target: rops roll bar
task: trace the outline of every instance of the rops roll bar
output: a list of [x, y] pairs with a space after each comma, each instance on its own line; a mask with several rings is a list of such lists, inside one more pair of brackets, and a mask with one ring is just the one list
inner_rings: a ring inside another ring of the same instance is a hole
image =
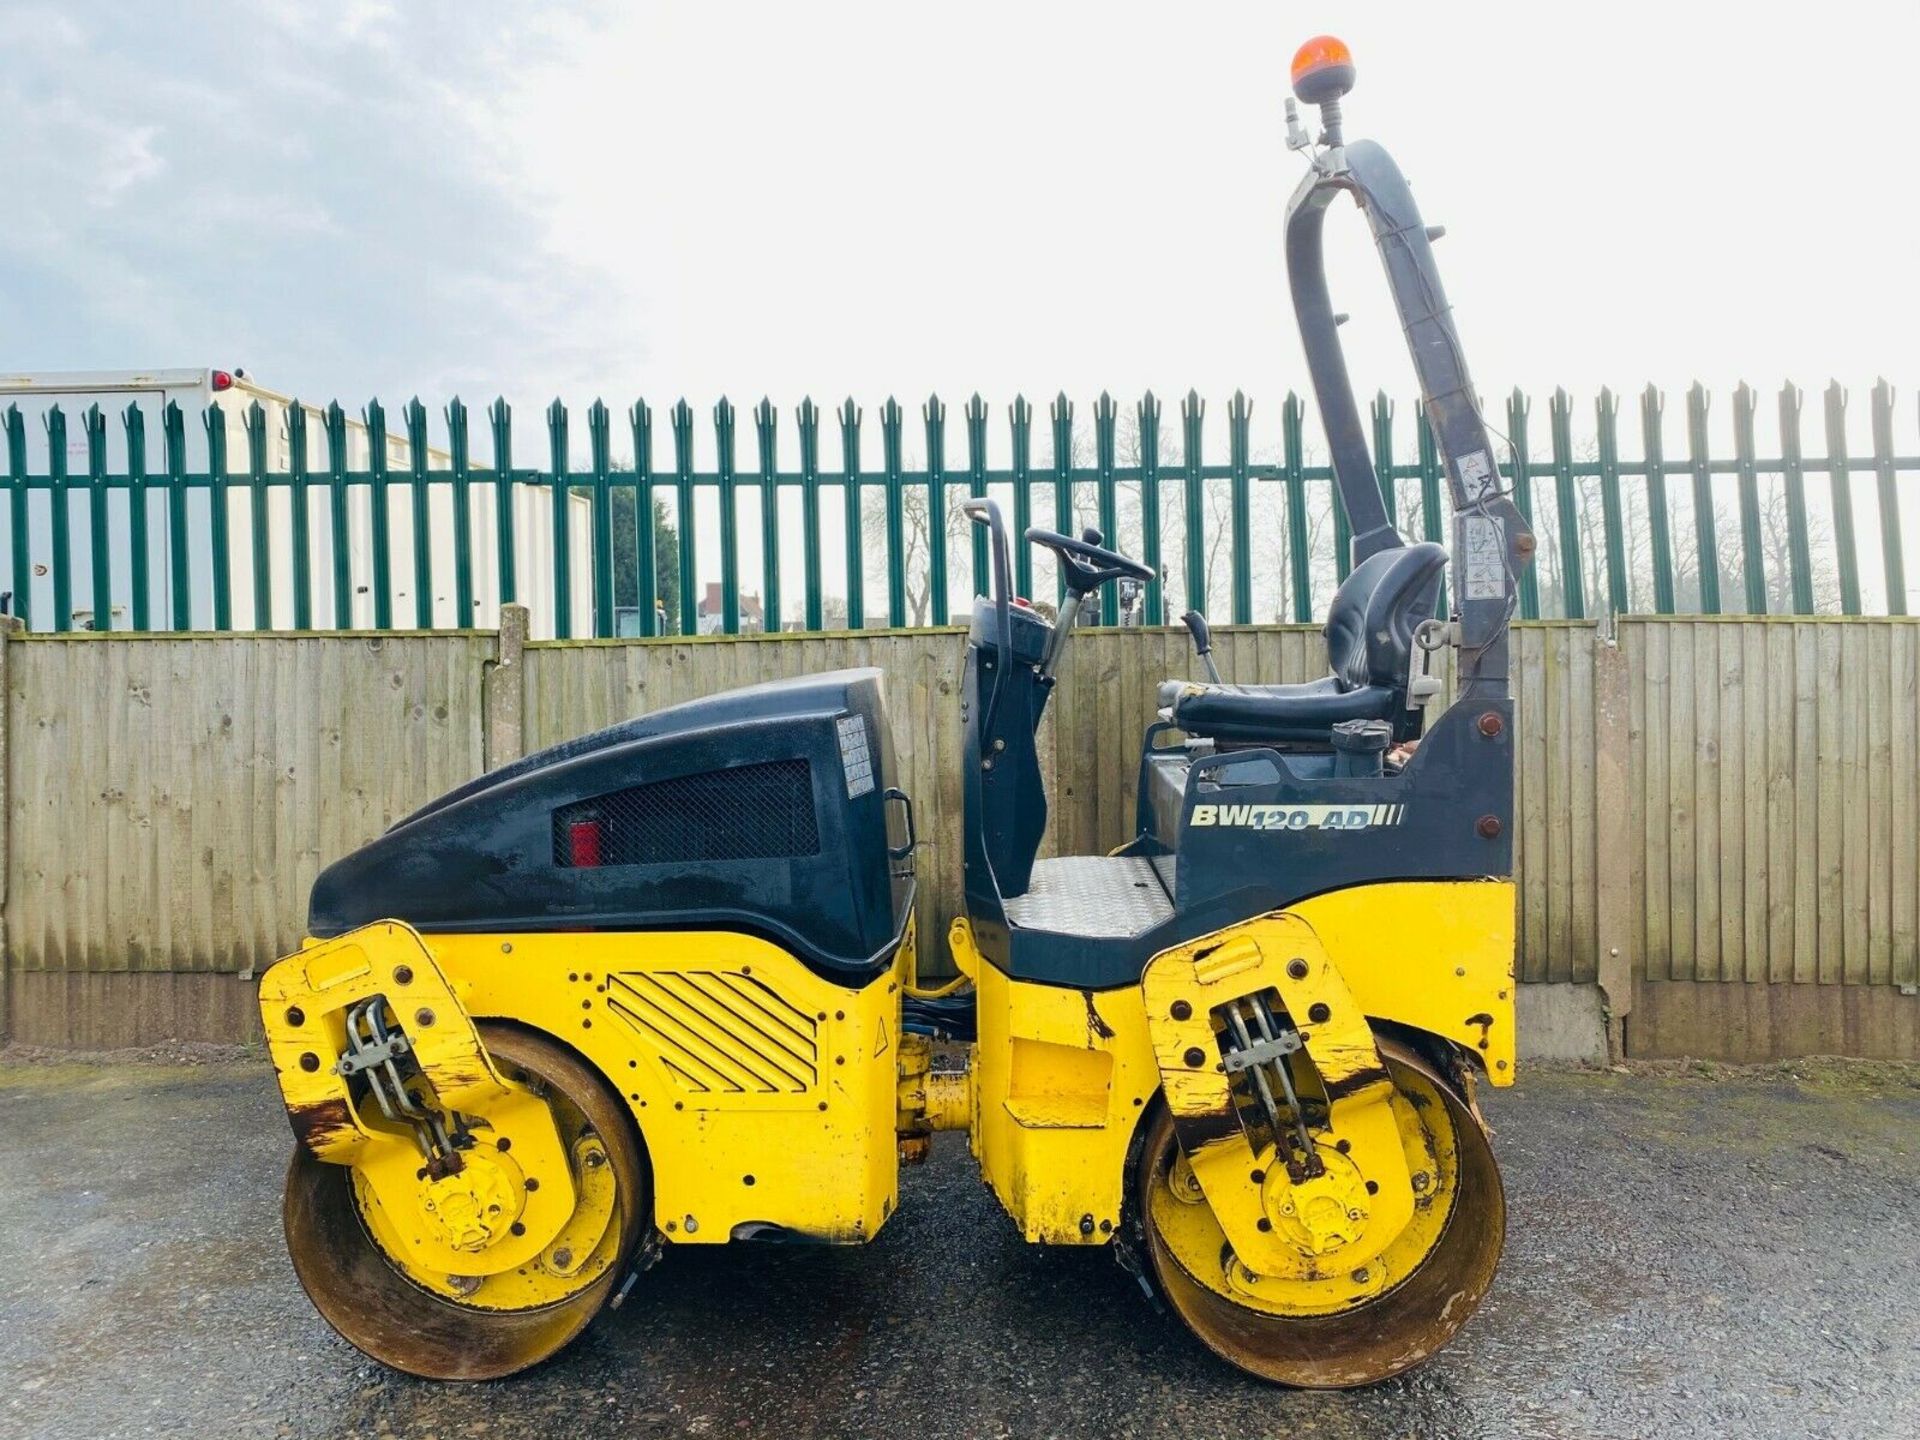
[[1461, 693], [1485, 686], [1505, 694], [1508, 671], [1507, 626], [1516, 605], [1518, 573], [1534, 553], [1533, 533], [1508, 496], [1433, 257], [1432, 241], [1443, 232], [1425, 226], [1403, 175], [1385, 149], [1370, 141], [1345, 142], [1340, 100], [1352, 87], [1355, 72], [1346, 45], [1331, 37], [1320, 37], [1301, 47], [1291, 68], [1295, 96], [1320, 110], [1321, 133], [1315, 141], [1301, 128], [1294, 100], [1287, 101], [1290, 148], [1309, 151], [1310, 170], [1288, 203], [1286, 253], [1292, 299], [1341, 498], [1353, 532], [1353, 562], [1403, 543], [1391, 524], [1350, 379], [1327, 284], [1323, 247], [1325, 211], [1340, 193], [1353, 195], [1371, 227], [1421, 387], [1424, 412], [1443, 459], [1454, 510], [1453, 544]]

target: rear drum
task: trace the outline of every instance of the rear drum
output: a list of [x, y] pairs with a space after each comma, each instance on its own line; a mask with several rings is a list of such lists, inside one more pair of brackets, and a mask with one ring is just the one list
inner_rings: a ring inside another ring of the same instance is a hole
[[286, 1180], [282, 1219], [297, 1278], [324, 1318], [342, 1337], [371, 1357], [400, 1371], [435, 1380], [480, 1380], [505, 1376], [549, 1357], [577, 1335], [605, 1305], [638, 1244], [651, 1210], [645, 1155], [629, 1118], [597, 1074], [572, 1053], [546, 1037], [498, 1023], [477, 1022], [480, 1039], [501, 1075], [546, 1097], [569, 1154], [604, 1155], [611, 1182], [576, 1162], [574, 1179], [581, 1202], [611, 1208], [604, 1227], [596, 1225], [590, 1252], [570, 1275], [551, 1274], [531, 1265], [480, 1280], [414, 1273], [380, 1236], [386, 1228], [352, 1169], [316, 1159], [303, 1147], [296, 1148]]

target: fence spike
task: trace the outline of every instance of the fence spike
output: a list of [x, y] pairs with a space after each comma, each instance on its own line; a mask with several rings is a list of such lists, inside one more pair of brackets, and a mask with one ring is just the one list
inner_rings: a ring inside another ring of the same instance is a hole
[[671, 412], [676, 468], [675, 483], [678, 554], [679, 630], [685, 636], [699, 633], [697, 586], [696, 509], [694, 495], [694, 419], [691, 407], [683, 395], [676, 403]]
[[[426, 408], [416, 394], [408, 403], [404, 411], [408, 440], [414, 564], [415, 626], [421, 629], [431, 629], [434, 623], [434, 591], [430, 495], [428, 425]], [[560, 552], [556, 545], [556, 562], [558, 567]], [[564, 415], [562, 411], [561, 429], [564, 437]]]
[[1855, 616], [1861, 612], [1861, 600], [1845, 415], [1847, 400], [1846, 392], [1837, 380], [1832, 380], [1824, 396], [1828, 469], [1837, 566], [1839, 573], [1842, 613]]
[[1881, 541], [1886, 612], [1891, 615], [1907, 614], [1903, 542], [1893, 438], [1894, 390], [1886, 379], [1879, 377], [1871, 393], [1873, 450]]
[[[1023, 394], [1017, 393], [1010, 408], [1011, 436], [1013, 455], [1014, 515], [1013, 534], [1021, 538], [1032, 524], [1031, 503], [1031, 431], [1033, 411]], [[1031, 547], [1022, 541], [1014, 545], [1014, 571], [1016, 594], [1031, 597], [1033, 586]]]
[[1251, 406], [1243, 392], [1236, 388], [1229, 402], [1229, 469], [1230, 527], [1232, 554], [1231, 613], [1234, 624], [1252, 623], [1252, 556], [1251, 527], [1250, 428]]
[[[1123, 548], [1119, 533], [1116, 478], [1117, 412], [1110, 393], [1103, 389], [1094, 405], [1096, 509], [1097, 523], [1107, 545], [1116, 549]], [[1101, 622], [1109, 626], [1117, 624], [1119, 619], [1119, 585], [1107, 585], [1101, 589]]]
[[322, 426], [326, 441], [328, 462], [328, 539], [334, 624], [337, 629], [352, 629], [352, 597], [348, 532], [348, 457], [345, 413], [336, 399], [322, 413]]
[[377, 397], [369, 400], [362, 413], [367, 432], [369, 466], [372, 554], [370, 584], [373, 602], [373, 624], [378, 631], [393, 628], [393, 573], [391, 547], [391, 505], [388, 437], [385, 409]]
[[1292, 593], [1293, 619], [1300, 623], [1310, 622], [1313, 614], [1308, 536], [1304, 454], [1304, 403], [1297, 393], [1289, 389], [1282, 407], [1283, 455], [1288, 517], [1289, 581]]
[[1710, 397], [1702, 383], [1696, 379], [1689, 388], [1687, 398], [1687, 416], [1695, 534], [1698, 607], [1701, 613], [1717, 614], [1721, 611], [1719, 549], [1713, 492], [1708, 423]]
[[493, 443], [493, 472], [499, 599], [502, 605], [517, 602], [517, 516], [515, 504], [515, 479], [512, 464], [511, 407], [502, 395], [497, 397], [489, 408], [489, 420]]
[[1580, 533], [1580, 514], [1573, 471], [1571, 431], [1571, 399], [1564, 387], [1557, 387], [1550, 401], [1550, 432], [1561, 562], [1563, 615], [1569, 619], [1584, 619], [1586, 612], [1584, 562]]
[[[271, 534], [268, 487], [266, 412], [260, 400], [255, 398], [242, 415], [247, 451], [250, 545], [252, 560], [252, 629], [263, 631], [273, 629], [271, 573]], [[133, 492], [139, 510], [134, 542], [136, 629], [146, 629], [145, 590], [146, 511], [147, 503], [143, 484]], [[130, 412], [129, 453], [131, 468], [134, 445]], [[139, 468], [144, 472], [144, 457]], [[144, 435], [140, 446], [144, 452]]]
[[1755, 426], [1756, 394], [1743, 379], [1733, 393], [1732, 410], [1741, 533], [1742, 569], [1746, 609], [1750, 614], [1763, 615], [1768, 610], [1764, 563], [1764, 548], [1756, 458]]
[[1150, 388], [1143, 394], [1136, 411], [1141, 478], [1142, 560], [1154, 573], [1147, 585], [1143, 620], [1148, 625], [1165, 624], [1164, 564], [1160, 489], [1160, 426], [1163, 405]]
[[[1062, 533], [1073, 534], [1079, 530], [1073, 491], [1073, 433], [1074, 405], [1062, 389], [1049, 407], [1053, 452], [1054, 527]], [[1064, 568], [1056, 564], [1056, 604], [1064, 601], [1066, 593]]]
[[17, 403], [9, 403], [4, 415], [10, 479], [9, 510], [11, 541], [11, 578], [12, 613], [25, 624], [31, 623], [32, 568], [31, 564], [26, 447], [24, 419]]
[[91, 600], [94, 630], [111, 630], [111, 586], [106, 479], [106, 445], [104, 416], [97, 402], [88, 407], [82, 418], [87, 451]]
[[643, 399], [636, 399], [627, 411], [632, 437], [635, 480], [634, 487], [635, 598], [640, 636], [651, 637], [660, 633], [664, 601], [660, 591], [658, 572], [653, 453], [653, 421], [651, 409]]
[[[133, 630], [145, 632], [150, 628], [150, 564], [149, 541], [150, 498], [146, 453], [145, 413], [138, 401], [131, 401], [122, 415], [126, 441], [129, 490], [129, 534], [131, 605], [130, 623]], [[257, 526], [258, 544], [263, 544], [265, 527], [263, 522]], [[252, 408], [260, 408], [257, 399]]]
[[821, 545], [819, 433], [820, 411], [810, 397], [804, 397], [797, 411], [802, 480], [803, 526], [804, 622], [808, 632], [818, 632], [824, 625], [824, 608]]
[[1186, 567], [1185, 588], [1188, 608], [1205, 611], [1209, 588], [1205, 565], [1203, 449], [1205, 403], [1191, 387], [1182, 405]]
[[[1509, 395], [1507, 424], [1514, 504], [1530, 527], [1534, 529], [1534, 508], [1532, 498], [1532, 469], [1528, 429], [1531, 402], [1516, 386]], [[1519, 578], [1520, 615], [1524, 620], [1539, 617], [1538, 565], [1530, 564], [1522, 569]]]
[[[180, 632], [191, 628], [191, 581], [187, 527], [187, 482], [184, 413], [176, 401], [170, 401], [162, 414], [167, 477], [167, 504], [169, 539], [169, 585], [171, 628]], [[296, 399], [294, 404], [300, 416], [297, 426], [289, 413], [289, 439], [297, 432], [302, 453], [295, 476], [296, 494], [304, 499], [306, 490], [305, 411]], [[304, 515], [296, 519], [295, 543], [304, 552], [308, 536]], [[310, 615], [301, 628], [310, 628]]]
[[[213, 628], [217, 631], [231, 631], [230, 475], [229, 471], [226, 414], [217, 401], [208, 405], [203, 420], [207, 435], [209, 474], [209, 537]], [[101, 428], [101, 466], [99, 484], [101, 525], [105, 522], [104, 424]], [[96, 606], [95, 628], [111, 628], [110, 607], [103, 627], [100, 609]], [[96, 594], [101, 583], [96, 577]], [[104, 554], [100, 564], [105, 568]]]
[[1611, 389], [1603, 387], [1596, 402], [1596, 441], [1600, 479], [1603, 527], [1607, 556], [1608, 598], [1610, 610], [1615, 616], [1631, 609], [1628, 576], [1625, 558], [1625, 528], [1618, 453], [1618, 401]]
[[[970, 498], [987, 497], [987, 432], [990, 416], [989, 408], [977, 390], [970, 397], [964, 409], [968, 459], [968, 492]], [[987, 533], [984, 526], [968, 523], [967, 528], [970, 533], [970, 590], [976, 594], [982, 593], [987, 583], [988, 561]]]
[[860, 436], [861, 412], [850, 395], [839, 409], [842, 438], [843, 512], [846, 552], [847, 626], [850, 630], [864, 628], [864, 589], [863, 502], [860, 463]]
[[782, 628], [777, 450], [777, 413], [769, 398], [764, 396], [755, 409], [755, 418], [761, 499], [762, 607], [764, 631], [777, 634]]
[[1801, 434], [1803, 396], [1797, 386], [1786, 381], [1779, 396], [1779, 419], [1783, 485], [1787, 499], [1790, 580], [1795, 614], [1812, 614], [1815, 610], [1811, 571], [1811, 552], [1804, 484], [1804, 465]]
[[589, 433], [591, 542], [592, 546], [591, 585], [594, 634], [599, 638], [611, 638], [615, 632], [614, 611], [615, 601], [610, 437], [611, 413], [601, 397], [596, 396], [588, 412]]
[[921, 410], [926, 440], [928, 522], [927, 527], [928, 563], [927, 618], [932, 625], [945, 625], [949, 620], [947, 534], [947, 480], [944, 442], [946, 407], [935, 392], [930, 393]]
[[735, 457], [736, 411], [730, 400], [723, 395], [715, 405], [716, 470], [721, 542], [721, 631], [727, 634], [738, 634], [740, 627], [740, 604], [738, 570], [737, 501], [737, 473]]
[[456, 394], [442, 411], [448, 434], [449, 472], [452, 500], [455, 582], [455, 626], [463, 630], [474, 625], [474, 598], [470, 438], [467, 409]]

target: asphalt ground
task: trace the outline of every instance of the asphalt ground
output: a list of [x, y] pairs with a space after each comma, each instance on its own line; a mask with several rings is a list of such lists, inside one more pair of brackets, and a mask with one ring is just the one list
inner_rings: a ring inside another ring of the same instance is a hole
[[1920, 1073], [1826, 1062], [1755, 1073], [1529, 1071], [1515, 1090], [1486, 1098], [1511, 1198], [1508, 1251], [1489, 1301], [1450, 1348], [1411, 1375], [1356, 1393], [1293, 1393], [1248, 1380], [1213, 1360], [1167, 1316], [1155, 1314], [1105, 1253], [1025, 1247], [976, 1177], [961, 1137], [941, 1136], [929, 1164], [905, 1173], [902, 1209], [873, 1244], [857, 1251], [742, 1246], [671, 1253], [575, 1346], [536, 1372], [492, 1385], [440, 1386], [389, 1374], [332, 1336], [299, 1291], [281, 1248], [278, 1189], [290, 1141], [268, 1070], [256, 1061], [196, 1064], [0, 1062], [0, 1437], [567, 1436], [876, 1436], [1457, 1437], [1910, 1437], [1920, 1433]]

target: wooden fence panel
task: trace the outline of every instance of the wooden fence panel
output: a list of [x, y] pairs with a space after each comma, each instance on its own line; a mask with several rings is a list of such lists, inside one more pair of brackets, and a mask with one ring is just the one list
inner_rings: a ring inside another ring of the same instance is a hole
[[1653, 981], [1910, 985], [1920, 965], [1920, 880], [1915, 837], [1920, 798], [1915, 752], [1915, 669], [1920, 627], [1905, 619], [1861, 618], [1807, 620], [1775, 617], [1621, 622], [1632, 687], [1634, 801], [1643, 849], [1635, 864], [1641, 893], [1643, 975]]
[[8, 935], [15, 966], [24, 971], [243, 972], [296, 948], [305, 932], [307, 892], [321, 867], [481, 768], [480, 679], [494, 637], [470, 633], [358, 636], [17, 637], [8, 643]]
[[[1617, 652], [1585, 621], [1515, 627], [1519, 968], [1525, 981], [1587, 982], [1632, 960], [1642, 980], [1633, 1044], [1727, 1054], [1792, 1053], [1783, 1015], [1847, 1016], [1874, 1053], [1896, 1053], [1920, 968], [1920, 620], [1775, 618], [1623, 620]], [[487, 741], [482, 677], [508, 647], [489, 634], [16, 636], [4, 642], [4, 931], [17, 1016], [41, 1014], [33, 1033], [108, 1044], [161, 1036], [169, 1025], [220, 1027], [247, 1013], [247, 995], [206, 986], [255, 969], [300, 943], [308, 888], [321, 867], [482, 767]], [[950, 630], [532, 644], [484, 684], [512, 689], [513, 754], [673, 703], [765, 679], [870, 663], [887, 673], [896, 752], [920, 822], [924, 949], [933, 968], [945, 964], [944, 927], [961, 889], [959, 696], [965, 637]], [[1164, 681], [1198, 673], [1183, 631], [1089, 629], [1076, 639], [1039, 742], [1052, 811], [1049, 852], [1103, 853], [1132, 836], [1139, 745]], [[1322, 641], [1313, 626], [1222, 627], [1215, 657], [1229, 680], [1300, 682], [1324, 672]], [[1797, 985], [1878, 988], [1881, 1008], [1823, 1009], [1704, 997], [1705, 988]], [[1624, 697], [1626, 741], [1609, 752], [1604, 793], [1596, 755], [1604, 693]], [[1718, 1039], [1701, 1028], [1743, 1013], [1776, 1029]], [[137, 1024], [105, 1014], [139, 1007]]]

